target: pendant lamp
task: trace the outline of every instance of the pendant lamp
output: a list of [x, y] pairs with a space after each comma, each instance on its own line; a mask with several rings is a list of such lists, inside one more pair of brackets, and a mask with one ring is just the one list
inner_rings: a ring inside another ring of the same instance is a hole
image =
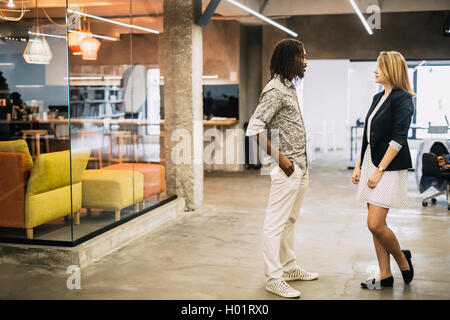
[[[34, 37], [30, 38], [23, 54], [23, 56], [26, 62], [32, 64], [49, 64], [53, 57], [53, 55], [49, 45], [45, 37], [46, 36], [39, 35]], [[38, 9], [38, 0], [36, 0], [36, 7], [35, 11], [36, 17], [36, 33], [39, 34], [40, 32], [39, 26]]]
[[80, 45], [80, 50], [82, 54], [82, 59], [85, 60], [96, 60], [97, 58], [98, 51], [100, 47], [101, 43], [100, 41], [93, 37], [89, 37], [80, 42], [79, 47]]
[[89, 37], [89, 33], [78, 28], [77, 32], [69, 32], [68, 36], [69, 48], [73, 51], [74, 55], [76, 53], [81, 54], [80, 50], [81, 50], [79, 45], [81, 41], [82, 41], [88, 37]]
[[89, 36], [82, 40], [79, 44], [79, 45], [83, 60], [97, 60], [97, 56], [99, 48], [100, 48], [101, 42], [95, 38], [91, 36], [90, 27], [90, 22], [88, 18], [87, 21], [88, 25], [88, 29], [87, 33]]
[[49, 64], [53, 57], [51, 50], [47, 41], [44, 36], [34, 36], [29, 40], [24, 52], [23, 56], [26, 62], [30, 64]]

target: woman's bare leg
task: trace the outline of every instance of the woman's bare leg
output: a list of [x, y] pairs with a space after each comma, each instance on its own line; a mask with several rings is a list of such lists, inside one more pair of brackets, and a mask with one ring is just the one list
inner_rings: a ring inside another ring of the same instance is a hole
[[385, 250], [387, 252], [393, 256], [399, 266], [400, 270], [409, 270], [409, 265], [405, 257], [400, 248], [399, 243], [394, 233], [388, 227], [386, 223], [386, 217], [389, 209], [370, 204], [368, 212], [368, 227], [371, 232], [378, 242]]
[[379, 242], [375, 236], [373, 236], [374, 245], [380, 270], [380, 279], [384, 279], [389, 277], [393, 275], [392, 274], [390, 267], [390, 255]]
[[[384, 248], [373, 234], [373, 240], [376, 253], [380, 271], [380, 279], [384, 279], [389, 277], [393, 275], [392, 274], [390, 267], [390, 255]], [[369, 209], [371, 205], [367, 204], [369, 211]]]

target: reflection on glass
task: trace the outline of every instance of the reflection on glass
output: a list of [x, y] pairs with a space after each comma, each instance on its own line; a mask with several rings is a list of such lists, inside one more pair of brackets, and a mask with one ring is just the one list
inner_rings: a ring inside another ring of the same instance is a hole
[[[66, 56], [65, 24], [57, 26], [51, 22], [64, 15], [64, 8], [55, 8], [50, 15], [45, 9], [40, 7], [41, 1], [36, 1], [17, 22], [4, 25], [1, 21], [2, 29], [2, 44], [0, 54], [0, 202], [0, 237], [72, 241], [72, 222], [81, 205], [81, 178], [83, 162], [72, 169], [72, 176], [76, 179], [71, 179], [70, 141], [68, 137], [69, 127], [67, 119], [68, 107], [67, 103]], [[88, 163], [85, 155], [84, 165]]]
[[[93, 2], [81, 7], [78, 1], [71, 1], [57, 0], [51, 2], [37, 1], [14, 24], [8, 23], [0, 37], [0, 239], [13, 239], [22, 238], [71, 242], [98, 230], [135, 215], [167, 198], [162, 144], [164, 138], [160, 89], [160, 74], [157, 45], [161, 23], [144, 15], [155, 11], [155, 4], [139, 1], [131, 6]], [[148, 48], [148, 52], [140, 53], [138, 49]], [[0, 26], [4, 26], [4, 18], [0, 16]], [[133, 52], [139, 57], [136, 61]]]
[[160, 78], [156, 50], [154, 56], [147, 53], [145, 59], [152, 63], [135, 63], [133, 55], [134, 47], [148, 48], [150, 43], [157, 43], [158, 36], [149, 21], [141, 19], [142, 13], [146, 13], [146, 2], [139, 2], [139, 17], [134, 18], [129, 6], [114, 6], [110, 9], [114, 14], [109, 13], [106, 7], [96, 5], [79, 7], [77, 3], [69, 1], [68, 20], [75, 22], [68, 26], [69, 36], [73, 31], [80, 35], [80, 39], [69, 40], [69, 64], [71, 132], [71, 142], [72, 150], [90, 150], [90, 158], [82, 182], [82, 204], [80, 225], [74, 227], [74, 239], [78, 238], [101, 227], [120, 221], [166, 198], [165, 187], [165, 167], [160, 155], [162, 142], [160, 129], [161, 121], [160, 113], [161, 105], [159, 92]]

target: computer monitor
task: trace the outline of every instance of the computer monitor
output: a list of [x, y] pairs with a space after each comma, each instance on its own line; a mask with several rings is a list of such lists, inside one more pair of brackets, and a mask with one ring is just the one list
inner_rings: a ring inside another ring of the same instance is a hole
[[208, 117], [229, 117], [238, 119], [239, 115], [239, 85], [203, 85], [203, 104], [204, 116]]

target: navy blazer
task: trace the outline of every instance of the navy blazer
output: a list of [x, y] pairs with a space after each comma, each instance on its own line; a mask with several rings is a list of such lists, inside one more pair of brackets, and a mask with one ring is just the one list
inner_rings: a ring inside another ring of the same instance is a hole
[[[373, 118], [371, 123], [370, 142], [372, 162], [377, 168], [389, 146], [389, 142], [393, 140], [403, 146], [386, 169], [386, 171], [404, 170], [412, 167], [412, 162], [409, 147], [407, 141], [408, 133], [414, 111], [414, 106], [411, 94], [401, 89], [393, 89], [381, 106]], [[361, 152], [361, 164], [362, 164], [365, 152], [368, 144], [367, 137], [367, 128], [368, 118], [384, 94], [384, 90], [374, 96], [372, 104], [366, 117]]]

